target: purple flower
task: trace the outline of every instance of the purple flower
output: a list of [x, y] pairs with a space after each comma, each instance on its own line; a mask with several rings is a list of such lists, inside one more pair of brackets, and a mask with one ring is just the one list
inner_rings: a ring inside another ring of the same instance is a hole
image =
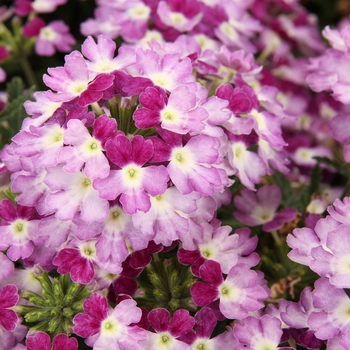
[[77, 339], [73, 337], [69, 338], [66, 334], [60, 334], [54, 337], [53, 342], [52, 348], [51, 345], [50, 336], [46, 333], [42, 332], [38, 332], [33, 335], [27, 337], [26, 344], [26, 349], [29, 350], [78, 350], [78, 343]]
[[255, 189], [255, 184], [259, 183], [262, 176], [266, 175], [268, 170], [266, 165], [262, 158], [257, 154], [248, 150], [248, 148], [250, 145], [248, 138], [240, 136], [239, 137], [233, 136], [232, 133], [229, 137], [231, 142], [227, 153], [227, 157], [230, 165], [236, 173], [235, 175], [239, 178], [243, 185], [252, 191]]
[[[191, 230], [191, 236], [186, 239], [187, 245], [191, 239], [194, 245], [198, 247], [196, 250], [192, 250], [181, 248], [178, 252], [178, 258], [181, 263], [187, 265], [192, 264], [191, 269], [192, 273], [196, 276], [200, 276], [199, 269], [206, 260], [212, 260], [219, 263], [223, 273], [227, 274], [234, 265], [244, 262], [248, 265], [253, 266], [257, 264], [259, 260], [258, 254], [252, 252], [257, 246], [257, 238], [249, 238], [250, 231], [246, 228], [238, 229], [235, 234], [230, 234], [232, 229], [228, 226], [224, 226], [214, 227], [208, 223], [202, 222], [202, 231], [197, 231]], [[243, 254], [250, 257], [242, 257]]]
[[285, 307], [285, 309], [280, 311], [281, 320], [285, 323], [291, 328], [290, 333], [299, 345], [303, 346], [307, 348], [318, 348], [323, 344], [320, 340], [315, 337], [313, 330], [309, 330], [308, 319], [311, 313], [321, 311], [313, 306], [312, 291], [310, 287], [306, 287], [302, 292], [298, 303], [294, 302], [289, 302]]
[[35, 45], [35, 51], [38, 55], [43, 56], [51, 56], [55, 54], [56, 50], [63, 52], [70, 52], [72, 49], [72, 47], [76, 42], [73, 36], [69, 32], [69, 28], [64, 22], [60, 20], [56, 20], [49, 23], [48, 25], [41, 28], [37, 39]]
[[114, 58], [116, 47], [116, 45], [114, 41], [103, 35], [99, 35], [97, 39], [97, 44], [91, 36], [86, 39], [82, 45], [82, 54], [89, 60], [86, 61], [89, 71], [96, 73], [94, 74], [103, 73], [109, 73], [126, 67], [134, 63], [136, 59], [134, 50], [127, 47], [120, 47], [118, 51], [118, 56]]
[[66, 163], [63, 170], [69, 173], [74, 173], [80, 171], [84, 164], [84, 171], [87, 176], [92, 179], [101, 178], [106, 178], [109, 174], [110, 167], [108, 160], [104, 154], [104, 145], [107, 140], [115, 135], [115, 131], [117, 127], [115, 119], [108, 118], [106, 115], [102, 115], [96, 119], [94, 123], [93, 135], [91, 136], [88, 130], [82, 121], [75, 119], [69, 120], [64, 135], [64, 144], [70, 145], [61, 149], [58, 155], [58, 161], [61, 163]]
[[108, 306], [106, 298], [99, 294], [95, 293], [85, 300], [83, 305], [85, 313], [78, 313], [73, 320], [74, 325], [73, 332], [79, 336], [87, 339], [85, 340], [86, 344], [96, 349], [121, 348], [128, 350], [141, 350], [140, 340], [141, 341], [147, 338], [146, 331], [136, 326], [130, 325], [140, 321], [142, 313], [141, 309], [137, 308], [134, 300], [130, 299], [126, 299], [117, 304], [114, 309]]
[[148, 87], [144, 92], [140, 94], [140, 102], [143, 107], [136, 110], [133, 116], [136, 126], [140, 128], [149, 128], [157, 125], [161, 123], [162, 128], [180, 134], [185, 134], [189, 132], [193, 133], [197, 133], [204, 129], [204, 124], [201, 122], [208, 117], [207, 113], [204, 108], [197, 105], [197, 97], [195, 92], [190, 85], [180, 85], [173, 90], [169, 97], [164, 90], [158, 87]]
[[309, 266], [312, 259], [311, 252], [313, 248], [320, 246], [325, 246], [328, 234], [330, 232], [335, 230], [339, 227], [340, 223], [335, 220], [331, 216], [327, 216], [327, 217], [319, 220], [315, 226], [314, 230], [306, 227], [304, 228], [297, 228], [293, 230], [293, 235], [289, 234], [287, 237], [287, 245], [293, 249], [288, 253], [288, 257], [292, 260], [301, 264]]
[[42, 243], [40, 238], [37, 237], [39, 220], [30, 220], [34, 209], [33, 207], [24, 207], [20, 205], [17, 205], [17, 209], [9, 199], [3, 199], [0, 204], [0, 216], [2, 219], [0, 227], [0, 233], [1, 239], [0, 246], [0, 250], [7, 250], [7, 256], [14, 261], [20, 258], [26, 258], [30, 256], [34, 248], [34, 242], [38, 244]]
[[175, 311], [171, 320], [169, 311], [163, 308], [158, 308], [150, 311], [148, 315], [148, 321], [156, 333], [148, 333], [148, 339], [142, 342], [145, 349], [155, 349], [159, 347], [170, 350], [190, 350], [191, 347], [177, 339], [190, 331], [194, 325], [195, 321], [193, 317], [189, 315], [189, 311], [183, 309], [179, 309]]
[[234, 197], [234, 203], [237, 209], [234, 213], [234, 216], [240, 221], [249, 226], [263, 225], [262, 228], [264, 231], [269, 232], [280, 229], [286, 222], [290, 222], [296, 217], [297, 211], [291, 208], [285, 208], [277, 213], [276, 212], [280, 204], [282, 197], [281, 191], [277, 185], [272, 185], [270, 186], [263, 186], [258, 189], [256, 193], [255, 193], [244, 188], [240, 193]]
[[80, 106], [86, 106], [100, 100], [103, 96], [104, 91], [112, 87], [114, 78], [113, 75], [107, 74], [101, 74], [92, 79], [91, 78], [86, 61], [78, 51], [74, 51], [65, 57], [65, 63], [64, 67], [48, 68], [48, 73], [43, 76], [44, 83], [53, 90], [58, 92], [56, 94], [50, 91], [47, 94], [49, 99], [55, 102], [67, 102], [79, 97], [78, 102]]
[[140, 211], [136, 212], [132, 217], [133, 224], [137, 228], [147, 237], [149, 237], [157, 243], [161, 243], [164, 245], [169, 245], [174, 241], [181, 238], [189, 233], [189, 219], [183, 215], [192, 213], [198, 209], [196, 202], [202, 196], [199, 194], [194, 192], [184, 195], [179, 192], [176, 187], [169, 187], [164, 193], [154, 197], [150, 197], [151, 202], [151, 206], [150, 210], [146, 212]]
[[77, 246], [73, 248], [67, 247], [59, 251], [59, 252], [53, 260], [53, 264], [57, 266], [57, 271], [61, 274], [65, 274], [69, 273], [71, 278], [73, 282], [77, 283], [86, 284], [92, 280], [94, 276], [94, 267], [93, 262], [96, 258], [95, 240], [89, 241], [80, 242], [76, 240], [75, 245]]
[[222, 314], [229, 319], [242, 318], [246, 317], [249, 312], [261, 309], [263, 306], [262, 300], [266, 299], [268, 296], [264, 288], [257, 284], [258, 276], [256, 272], [250, 269], [249, 265], [243, 264], [237, 264], [229, 271], [225, 281], [223, 277], [220, 266], [216, 261], [208, 260], [199, 268], [200, 278], [209, 283], [200, 282], [196, 282], [192, 285], [191, 290], [192, 297], [195, 304], [200, 306], [204, 306], [208, 305], [212, 302], [219, 299], [219, 308]]
[[185, 0], [181, 2], [174, 1], [170, 0], [160, 1], [157, 8], [157, 14], [162, 22], [166, 25], [175, 29], [180, 32], [187, 32], [191, 31], [194, 26], [198, 24], [201, 19], [203, 15], [200, 11], [200, 6], [198, 0]]
[[350, 197], [345, 197], [342, 202], [339, 198], [335, 199], [335, 200], [331, 207], [330, 205], [327, 209], [328, 213], [332, 216], [332, 218], [341, 223], [344, 224], [350, 225]]
[[329, 340], [341, 334], [349, 334], [350, 328], [350, 320], [349, 316], [350, 302], [349, 298], [343, 289], [339, 289], [329, 283], [328, 278], [321, 278], [315, 282], [315, 288], [312, 294], [313, 302], [313, 306], [318, 309], [311, 313], [308, 319], [308, 322], [310, 329], [315, 331], [315, 335], [318, 339]]
[[155, 152], [155, 156], [159, 156], [159, 161], [170, 161], [167, 168], [170, 178], [179, 191], [183, 194], [187, 194], [195, 191], [205, 195], [212, 195], [216, 192], [223, 192], [225, 186], [230, 183], [225, 170], [219, 168], [217, 165], [223, 161], [219, 150], [221, 141], [217, 138], [204, 135], [199, 135], [191, 137], [185, 145], [183, 144], [186, 139], [183, 136], [158, 128], [158, 132], [166, 142], [162, 142], [159, 138], [154, 138], [153, 141], [158, 149], [159, 154]]
[[276, 318], [269, 315], [263, 315], [260, 319], [252, 316], [248, 316], [235, 325], [233, 331], [236, 338], [237, 338], [241, 345], [234, 347], [238, 350], [248, 349], [246, 350], [271, 349], [289, 349], [291, 350], [295, 348], [287, 347], [282, 348], [278, 347], [281, 339], [282, 333], [282, 325], [280, 320]]
[[112, 162], [118, 166], [121, 170], [111, 170], [108, 177], [104, 179], [96, 179], [94, 183], [94, 187], [102, 198], [114, 200], [121, 194], [120, 201], [124, 210], [129, 214], [133, 214], [138, 210], [146, 212], [150, 209], [151, 204], [149, 195], [156, 196], [164, 193], [167, 187], [168, 177], [166, 169], [163, 165], [157, 166], [150, 166], [144, 167], [145, 163], [149, 161], [153, 154], [153, 145], [150, 140], [146, 140], [141, 136], [137, 135], [130, 140], [124, 135], [119, 135], [112, 139], [107, 141], [105, 146], [107, 155]]
[[216, 315], [213, 310], [207, 307], [203, 307], [194, 315], [195, 321], [194, 331], [192, 331], [179, 338], [183, 341], [190, 345], [191, 345], [191, 349], [223, 349], [227, 348], [228, 344], [233, 349], [235, 345], [238, 345], [238, 342], [234, 336], [232, 330], [228, 330], [222, 333], [215, 337], [211, 338], [212, 333], [217, 323]]
[[72, 220], [78, 212], [81, 219], [90, 224], [95, 221], [100, 222], [104, 221], [107, 217], [109, 213], [109, 204], [107, 200], [100, 198], [99, 194], [93, 187], [93, 180], [86, 176], [83, 172], [79, 172], [71, 174], [67, 173], [62, 170], [62, 165], [59, 165], [53, 168], [47, 168], [47, 174], [44, 180], [45, 184], [50, 188], [51, 192], [46, 199], [46, 209], [48, 214], [55, 213], [56, 217], [63, 221], [68, 220]]
[[332, 231], [329, 231], [327, 235], [325, 244], [312, 248], [311, 253], [312, 258], [309, 265], [311, 269], [321, 276], [329, 278], [329, 282], [333, 285], [339, 288], [350, 288], [350, 276], [349, 272], [350, 256], [349, 258], [350, 240], [349, 233], [350, 226], [342, 224]]
[[165, 54], [162, 58], [156, 51], [138, 49], [136, 52], [136, 66], [140, 72], [139, 76], [147, 77], [152, 81], [154, 85], [161, 87], [171, 92], [178, 86], [184, 84], [189, 83], [194, 81], [194, 78], [191, 73], [192, 71], [192, 65], [190, 59], [187, 57], [181, 60], [178, 54]]

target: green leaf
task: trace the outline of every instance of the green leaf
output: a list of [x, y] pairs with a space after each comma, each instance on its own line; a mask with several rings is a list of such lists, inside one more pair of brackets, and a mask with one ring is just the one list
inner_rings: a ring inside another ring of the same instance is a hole
[[8, 99], [9, 103], [10, 103], [23, 93], [24, 87], [25, 89], [24, 84], [21, 78], [19, 77], [14, 77], [11, 81], [7, 83], [6, 87], [6, 91], [8, 95]]
[[30, 99], [34, 90], [34, 87], [24, 91], [24, 84], [21, 78], [15, 77], [7, 84], [8, 104], [5, 108], [0, 114], [0, 133], [2, 137], [1, 142], [2, 146], [7, 143], [9, 143], [12, 137], [20, 130], [23, 120], [27, 115], [25, 110], [23, 106], [24, 102]]

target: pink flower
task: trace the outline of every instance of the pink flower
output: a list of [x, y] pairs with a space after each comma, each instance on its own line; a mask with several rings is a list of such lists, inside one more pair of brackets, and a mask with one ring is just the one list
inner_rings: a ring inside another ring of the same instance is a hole
[[282, 193], [277, 185], [273, 185], [260, 187], [256, 193], [255, 193], [244, 188], [240, 193], [234, 197], [234, 201], [237, 211], [233, 212], [235, 217], [246, 225], [251, 226], [263, 225], [263, 230], [269, 232], [280, 229], [286, 222], [290, 222], [296, 217], [297, 211], [291, 208], [285, 208], [277, 213], [277, 210], [280, 205], [282, 197]]
[[86, 338], [85, 343], [95, 349], [121, 348], [127, 350], [141, 350], [140, 340], [141, 341], [147, 338], [146, 331], [136, 326], [131, 325], [140, 321], [142, 313], [140, 309], [136, 307], [136, 302], [131, 299], [126, 299], [117, 304], [114, 309], [109, 306], [105, 297], [100, 294], [95, 293], [85, 300], [83, 305], [85, 313], [78, 313], [73, 320], [74, 326], [73, 330], [78, 336]]
[[[181, 263], [187, 265], [191, 264], [191, 271], [196, 276], [200, 276], [199, 269], [206, 260], [212, 260], [219, 263], [223, 273], [227, 274], [234, 265], [244, 262], [248, 265], [253, 266], [257, 264], [259, 260], [258, 255], [252, 251], [256, 248], [257, 242], [256, 237], [249, 238], [250, 230], [246, 228], [238, 229], [234, 234], [230, 234], [232, 230], [230, 226], [224, 226], [214, 227], [208, 223], [201, 223], [202, 231], [196, 232], [192, 229], [190, 237], [187, 238], [186, 247], [191, 240], [193, 245], [199, 248], [194, 250], [180, 248], [178, 252], [178, 258]], [[242, 256], [250, 254], [248, 256]]]
[[37, 37], [39, 34], [42, 28], [44, 28], [46, 24], [44, 20], [43, 19], [39, 17], [35, 17], [26, 24], [23, 27], [23, 35], [28, 38], [35, 37]]
[[230, 166], [236, 171], [236, 176], [241, 180], [242, 184], [252, 191], [255, 189], [255, 184], [259, 183], [262, 176], [266, 175], [267, 171], [267, 167], [263, 160], [260, 156], [255, 153], [248, 150], [248, 148], [250, 145], [250, 140], [246, 137], [241, 136], [239, 137], [233, 136], [232, 133], [229, 137], [231, 142], [230, 142], [228, 151], [227, 156]]
[[293, 249], [288, 253], [288, 257], [293, 261], [297, 262], [301, 264], [309, 266], [313, 258], [312, 259], [311, 251], [315, 248], [319, 246], [326, 246], [327, 237], [329, 232], [336, 231], [341, 224], [328, 215], [327, 217], [319, 220], [315, 226], [314, 230], [306, 227], [302, 228], [297, 228], [293, 230], [293, 234], [289, 234], [287, 237], [287, 245]]
[[157, 8], [157, 14], [162, 22], [168, 26], [174, 28], [180, 32], [189, 32], [194, 26], [198, 24], [201, 19], [203, 15], [200, 11], [200, 6], [197, 0], [185, 0], [181, 2], [169, 0], [165, 1], [160, 1]]
[[26, 258], [30, 256], [34, 248], [34, 242], [40, 245], [41, 240], [37, 235], [39, 220], [30, 220], [34, 209], [33, 207], [24, 207], [20, 205], [17, 205], [17, 209], [11, 201], [7, 199], [3, 199], [0, 204], [0, 216], [2, 219], [0, 229], [1, 242], [0, 243], [0, 250], [7, 250], [7, 256], [14, 261], [20, 258]]
[[[216, 165], [222, 163], [222, 158], [219, 152], [220, 142], [218, 138], [200, 134], [191, 138], [184, 144], [186, 139], [180, 135], [158, 128], [158, 132], [166, 143], [157, 138], [152, 139], [162, 155], [160, 159], [169, 161], [167, 168], [170, 178], [177, 188], [183, 194], [188, 194], [195, 191], [205, 195], [211, 195], [215, 192], [223, 192], [225, 186], [230, 182], [225, 171]], [[157, 151], [154, 157], [160, 156]]]
[[98, 101], [103, 97], [104, 91], [110, 88], [113, 84], [114, 77], [109, 74], [101, 74], [97, 76], [92, 80], [88, 68], [87, 63], [80, 53], [76, 51], [74, 51], [65, 57], [65, 63], [64, 67], [48, 68], [48, 74], [44, 74], [43, 79], [45, 84], [53, 90], [57, 91], [56, 94], [48, 90], [47, 97], [54, 102], [65, 102], [70, 101], [79, 96], [78, 104], [83, 107]]
[[121, 194], [120, 201], [124, 210], [129, 214], [134, 214], [138, 209], [147, 212], [150, 208], [151, 204], [149, 195], [156, 196], [164, 193], [167, 187], [168, 177], [166, 169], [163, 165], [157, 166], [150, 166], [144, 167], [145, 163], [149, 161], [153, 154], [153, 143], [149, 140], [145, 140], [141, 135], [136, 135], [130, 141], [125, 135], [119, 135], [112, 139], [108, 140], [105, 146], [107, 155], [112, 162], [118, 166], [121, 170], [111, 170], [109, 176], [103, 179], [96, 179], [94, 182], [94, 187], [102, 198], [114, 200]]
[[156, 87], [148, 87], [144, 92], [140, 94], [140, 102], [143, 107], [136, 110], [133, 116], [136, 126], [140, 128], [149, 128], [157, 125], [161, 123], [162, 128], [180, 134], [193, 133], [197, 133], [204, 129], [204, 124], [201, 122], [208, 117], [207, 113], [204, 108], [197, 105], [197, 100], [196, 93], [191, 91], [190, 86], [180, 85], [173, 90], [169, 97], [163, 89]]
[[172, 350], [190, 350], [191, 347], [177, 339], [191, 330], [195, 322], [193, 317], [189, 315], [189, 311], [183, 309], [179, 309], [174, 312], [171, 322], [170, 319], [170, 315], [169, 311], [163, 308], [158, 308], [150, 311], [148, 315], [148, 321], [156, 333], [148, 333], [148, 339], [142, 342], [142, 345], [147, 349], [156, 349], [159, 343], [162, 348]]
[[[94, 266], [93, 262], [96, 258], [95, 240], [80, 242], [77, 240], [75, 240], [69, 244], [69, 246], [59, 251], [55, 258], [53, 260], [53, 264], [57, 266], [57, 271], [61, 274], [65, 274], [69, 273], [73, 282], [77, 283], [86, 284], [92, 280], [94, 276]], [[69, 247], [74, 246], [73, 249]]]
[[63, 170], [70, 173], [74, 173], [80, 171], [84, 165], [84, 171], [87, 176], [92, 179], [101, 178], [105, 178], [109, 175], [110, 167], [107, 159], [103, 152], [105, 142], [116, 134], [117, 125], [115, 119], [109, 118], [105, 115], [101, 115], [94, 121], [93, 135], [91, 136], [88, 130], [82, 121], [75, 119], [69, 120], [63, 137], [64, 143], [69, 146], [61, 148], [57, 158], [60, 163], [66, 163], [63, 168]]
[[315, 282], [315, 288], [312, 293], [313, 303], [314, 307], [318, 309], [311, 313], [308, 319], [308, 322], [310, 329], [315, 331], [315, 335], [318, 339], [329, 340], [339, 335], [344, 335], [349, 334], [350, 328], [350, 321], [346, 310], [349, 310], [350, 304], [350, 300], [345, 291], [330, 284], [327, 278], [321, 278]]
[[82, 52], [84, 56], [88, 59], [87, 63], [89, 71], [96, 73], [109, 73], [126, 67], [136, 62], [135, 53], [133, 49], [126, 47], [120, 47], [118, 50], [118, 54], [116, 58], [115, 55], [116, 45], [114, 41], [103, 35], [99, 35], [97, 39], [97, 44], [91, 36], [86, 39], [82, 45]]
[[61, 19], [56, 21], [51, 21], [48, 25], [41, 28], [38, 34], [39, 34], [35, 44], [35, 51], [38, 55], [45, 56], [51, 56], [55, 54], [56, 50], [63, 52], [70, 52], [72, 49], [72, 47], [76, 42], [74, 38], [69, 32], [69, 28]]
[[213, 310], [207, 307], [203, 307], [196, 313], [194, 317], [196, 322], [194, 327], [194, 331], [189, 332], [179, 339], [183, 341], [190, 345], [191, 345], [191, 349], [225, 349], [228, 345], [233, 348], [238, 343], [231, 330], [228, 330], [222, 333], [215, 337], [211, 338], [214, 329], [217, 323], [217, 319], [215, 314]]
[[311, 269], [321, 276], [329, 278], [329, 282], [333, 285], [339, 288], [350, 288], [350, 276], [348, 268], [350, 262], [349, 258], [350, 240], [348, 232], [349, 232], [349, 226], [343, 224], [328, 232], [326, 240], [323, 246], [320, 245], [311, 249], [311, 256], [312, 258], [309, 265]]
[[241, 345], [235, 347], [235, 349], [240, 350], [246, 349], [252, 350], [256, 350], [264, 348], [292, 350], [295, 348], [287, 347], [279, 348], [278, 346], [281, 340], [282, 332], [282, 325], [280, 320], [276, 318], [269, 315], [263, 315], [260, 319], [252, 316], [248, 316], [235, 325], [234, 330], [234, 334], [236, 338], [237, 338]]
[[246, 317], [248, 312], [260, 310], [263, 306], [262, 300], [266, 299], [268, 295], [264, 288], [257, 284], [258, 276], [256, 272], [250, 269], [249, 265], [243, 264], [237, 264], [229, 271], [225, 280], [224, 280], [220, 266], [217, 262], [210, 260], [206, 260], [199, 270], [200, 277], [208, 283], [200, 282], [195, 282], [191, 288], [191, 294], [195, 304], [201, 306], [206, 306], [214, 301], [219, 300], [219, 308], [222, 314], [229, 319], [242, 318]]
[[71, 220], [79, 213], [80, 218], [90, 225], [93, 221], [101, 222], [107, 218], [109, 211], [109, 205], [108, 201], [100, 197], [98, 193], [93, 187], [93, 180], [88, 177], [82, 172], [72, 173], [72, 174], [64, 172], [61, 165], [59, 165], [53, 168], [47, 168], [47, 174], [44, 179], [44, 183], [50, 188], [51, 192], [47, 195], [46, 202], [46, 213], [50, 214], [55, 213], [56, 217], [63, 221], [67, 220]]
[[189, 83], [194, 81], [194, 77], [192, 75], [192, 67], [191, 60], [188, 58], [180, 59], [179, 54], [165, 54], [162, 58], [156, 51], [149, 50], [136, 49], [136, 63], [135, 67], [139, 72], [138, 76], [146, 77], [151, 80], [153, 84], [171, 92], [178, 86], [184, 84]]

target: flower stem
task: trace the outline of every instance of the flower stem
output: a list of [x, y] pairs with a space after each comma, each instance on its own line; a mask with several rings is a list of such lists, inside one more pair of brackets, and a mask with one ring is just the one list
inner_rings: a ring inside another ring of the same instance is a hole
[[276, 232], [275, 230], [271, 232], [272, 236], [273, 237], [276, 244], [279, 245], [281, 244], [281, 240], [277, 232], [277, 230]]
[[26, 56], [24, 56], [19, 59], [19, 62], [23, 70], [26, 77], [27, 81], [29, 84], [29, 86], [33, 86], [38, 87], [38, 84], [35, 76], [31, 66]]

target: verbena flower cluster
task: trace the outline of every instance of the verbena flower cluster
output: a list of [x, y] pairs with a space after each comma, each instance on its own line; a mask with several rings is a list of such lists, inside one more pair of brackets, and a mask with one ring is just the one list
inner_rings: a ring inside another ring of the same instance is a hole
[[[350, 287], [350, 203], [349, 194], [350, 130], [349, 125], [350, 81], [346, 74], [350, 60], [350, 24], [346, 19], [336, 28], [326, 27], [322, 33], [332, 47], [328, 49], [318, 30], [316, 17], [307, 12], [296, 0], [217, 1], [195, 0], [98, 0], [93, 17], [81, 22], [80, 31], [86, 37], [79, 47], [67, 24], [59, 19], [47, 23], [44, 15], [72, 2], [65, 0], [16, 0], [12, 8], [0, 7], [3, 23], [14, 15], [21, 38], [41, 56], [52, 56], [56, 50], [67, 53], [61, 66], [48, 68], [42, 78], [47, 90], [35, 92], [24, 104], [26, 115], [21, 128], [1, 150], [0, 255], [0, 350], [38, 349], [71, 350], [82, 349], [261, 350], [284, 349], [350, 349], [350, 300], [347, 292]], [[16, 55], [10, 31], [0, 22], [0, 63], [6, 63]], [[10, 93], [4, 93], [0, 110], [7, 124], [14, 113], [16, 101]], [[7, 73], [0, 71], [4, 82]]]

